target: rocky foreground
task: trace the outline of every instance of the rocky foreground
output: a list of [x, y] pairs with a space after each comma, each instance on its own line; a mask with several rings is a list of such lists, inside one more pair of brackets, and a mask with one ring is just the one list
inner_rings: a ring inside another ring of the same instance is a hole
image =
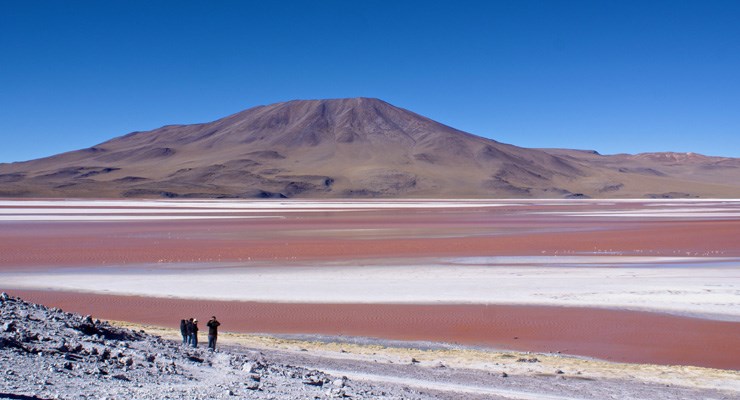
[[351, 343], [342, 338], [302, 341], [225, 333], [219, 351], [214, 353], [202, 348], [184, 347], [176, 338], [176, 332], [163, 328], [145, 327], [150, 334], [138, 329], [129, 329], [93, 318], [31, 303], [1, 293], [0, 305], [0, 399], [216, 399], [237, 398], [260, 399], [320, 399], [341, 398], [364, 399], [533, 399], [537, 400], [596, 399], [736, 399], [740, 391], [740, 372], [691, 367], [618, 364], [554, 355], [460, 349], [406, 347], [391, 343]]
[[352, 381], [340, 376], [333, 376], [314, 370], [270, 362], [260, 353], [247, 351], [243, 353], [211, 352], [204, 348], [192, 348], [139, 331], [115, 327], [107, 322], [24, 301], [3, 293], [0, 299], [2, 322], [0, 326], [0, 364], [4, 369], [0, 385], [0, 398], [21, 399], [204, 399], [209, 398], [303, 399], [342, 398], [365, 399], [427, 399], [439, 397], [390, 384], [379, 387], [372, 384]]

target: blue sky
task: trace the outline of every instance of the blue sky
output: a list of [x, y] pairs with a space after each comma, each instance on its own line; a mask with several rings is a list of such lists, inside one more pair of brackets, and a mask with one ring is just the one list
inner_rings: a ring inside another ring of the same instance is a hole
[[153, 129], [166, 124], [205, 122], [257, 105], [296, 99], [355, 97], [376, 97], [465, 131], [520, 146], [595, 149], [602, 153], [676, 151], [740, 157], [740, 1], [372, 1], [20, 1], [0, 1], [0, 162], [25, 160], [90, 146], [132, 131]]

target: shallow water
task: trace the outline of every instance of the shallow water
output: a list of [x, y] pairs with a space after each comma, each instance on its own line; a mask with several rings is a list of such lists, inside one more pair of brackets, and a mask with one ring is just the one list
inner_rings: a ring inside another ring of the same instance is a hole
[[[234, 201], [0, 200], [0, 289], [19, 288], [68, 290], [23, 292], [45, 301], [115, 319], [168, 324], [172, 314], [197, 312], [210, 317], [212, 308], [229, 317], [235, 329], [250, 332], [375, 336], [394, 339], [456, 342], [541, 351], [558, 351], [634, 362], [674, 362], [739, 368], [725, 357], [739, 358], [740, 300], [740, 200], [624, 200], [594, 201], [570, 200]], [[99, 293], [132, 294], [140, 296], [104, 296]]]
[[176, 328], [181, 318], [192, 317], [204, 320], [215, 314], [221, 322], [223, 331], [255, 333], [259, 332], [293, 334], [310, 333], [337, 336], [362, 336], [398, 340], [444, 342], [511, 350], [574, 354], [621, 362], [689, 365], [740, 370], [740, 323], [707, 320], [641, 312], [584, 308], [498, 305], [402, 305], [380, 304], [299, 304], [209, 301], [204, 300], [165, 299], [40, 291], [13, 291], [11, 294], [64, 309], [103, 318], [166, 326]]

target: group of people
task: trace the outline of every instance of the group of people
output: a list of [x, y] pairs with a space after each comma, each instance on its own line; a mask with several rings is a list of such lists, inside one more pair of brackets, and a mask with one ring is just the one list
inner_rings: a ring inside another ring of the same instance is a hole
[[[198, 320], [194, 318], [190, 318], [188, 319], [182, 319], [180, 323], [180, 328], [183, 339], [183, 344], [188, 346], [197, 347], [198, 343]], [[206, 324], [209, 328], [208, 337], [208, 349], [215, 351], [218, 332], [218, 328], [221, 324], [214, 315]]]

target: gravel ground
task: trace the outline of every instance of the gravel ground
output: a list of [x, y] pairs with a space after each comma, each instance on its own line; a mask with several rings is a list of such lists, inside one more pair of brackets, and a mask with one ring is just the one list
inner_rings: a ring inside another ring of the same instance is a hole
[[256, 349], [236, 344], [226, 344], [216, 352], [186, 347], [176, 341], [136, 330], [119, 327], [104, 321], [26, 302], [3, 293], [0, 297], [0, 363], [3, 367], [0, 383], [0, 399], [198, 399], [231, 398], [268, 399], [317, 399], [340, 398], [365, 399], [639, 399], [736, 399], [738, 392], [633, 381], [628, 379], [594, 379], [560, 371], [534, 374], [508, 375], [499, 371], [450, 367], [441, 362], [429, 366], [411, 359], [408, 363], [378, 362], [366, 359], [328, 357], [320, 351], [289, 351], [274, 349]]
[[106, 322], [23, 301], [3, 294], [0, 301], [2, 320], [0, 327], [0, 363], [5, 370], [0, 381], [0, 398], [19, 399], [204, 399], [219, 398], [298, 399], [346, 398], [363, 399], [438, 399], [434, 393], [422, 393], [402, 385], [353, 381], [341, 376], [333, 376], [317, 370], [298, 367], [274, 361], [262, 353], [248, 350], [211, 352], [203, 348], [194, 349], [156, 336], [113, 326]]

